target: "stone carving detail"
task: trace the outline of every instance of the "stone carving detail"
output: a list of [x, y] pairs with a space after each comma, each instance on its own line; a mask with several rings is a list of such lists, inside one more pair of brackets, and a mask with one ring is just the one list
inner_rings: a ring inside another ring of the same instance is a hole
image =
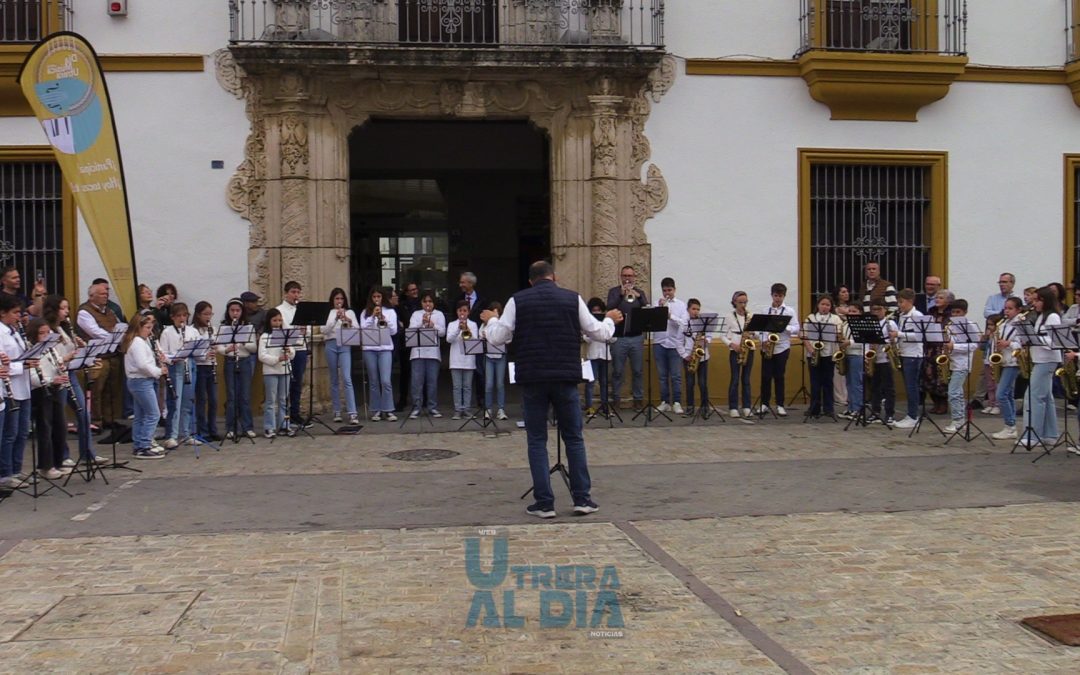
[[281, 241], [283, 246], [309, 246], [308, 198], [308, 180], [288, 179], [280, 182], [281, 188]]
[[666, 206], [668, 195], [667, 185], [658, 167], [650, 164], [645, 183], [636, 182], [632, 184], [634, 223], [632, 238], [633, 244], [643, 244], [647, 242], [644, 231], [644, 225], [646, 220], [652, 217]]
[[308, 250], [301, 248], [282, 248], [281, 251], [281, 279], [283, 283], [290, 281], [297, 281], [304, 287], [310, 286], [309, 277]]
[[462, 101], [464, 97], [464, 83], [457, 81], [447, 81], [441, 83], [439, 87], [439, 98], [440, 108], [443, 114], [454, 116], [458, 115], [461, 111]]
[[221, 48], [211, 54], [215, 65], [215, 75], [220, 86], [226, 91], [238, 99], [244, 98], [244, 91], [246, 75], [242, 68], [236, 63], [231, 51], [227, 48]]
[[637, 275], [637, 285], [644, 289], [651, 288], [651, 248], [647, 243], [642, 245], [634, 246], [631, 250], [631, 260], [630, 264], [634, 267]]
[[615, 181], [604, 179], [593, 181], [592, 220], [592, 244], [605, 245], [618, 245], [617, 194], [615, 188]]
[[269, 253], [266, 249], [254, 248], [250, 250], [249, 285], [251, 289], [265, 299], [269, 298], [270, 261]]
[[601, 298], [606, 297], [606, 290], [613, 285], [617, 285], [618, 281], [619, 260], [617, 247], [598, 247], [593, 250], [592, 257], [592, 285], [591, 292]]
[[670, 90], [674, 83], [676, 77], [678, 62], [675, 56], [668, 54], [663, 57], [659, 66], [650, 73], [646, 87], [653, 101], [657, 102]]
[[303, 175], [308, 165], [308, 131], [306, 121], [298, 115], [290, 114], [282, 118], [280, 124], [280, 137], [281, 171], [283, 175]]
[[605, 112], [595, 119], [593, 133], [593, 177], [616, 177], [616, 120], [613, 112]]

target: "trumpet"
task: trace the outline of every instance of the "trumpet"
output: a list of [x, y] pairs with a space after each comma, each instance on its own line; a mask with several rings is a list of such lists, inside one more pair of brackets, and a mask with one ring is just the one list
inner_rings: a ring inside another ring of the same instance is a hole
[[780, 340], [780, 335], [776, 333], [769, 333], [764, 343], [761, 348], [762, 354], [764, 358], [768, 359], [772, 358], [775, 348]]
[[623, 295], [628, 303], [633, 303], [637, 298], [637, 294], [633, 289], [632, 285], [628, 284], [623, 284]]
[[705, 337], [703, 331], [694, 335], [694, 347], [691, 356], [687, 365], [687, 371], [690, 373], [697, 373], [699, 367], [706, 354], [705, 345]]
[[877, 354], [876, 350], [871, 348], [866, 350], [864, 357], [864, 370], [867, 377], [872, 377], [875, 372], [875, 361]]
[[374, 313], [377, 318], [377, 326], [380, 328], [386, 328], [388, 324], [383, 315], [381, 306], [375, 306]]
[[472, 338], [471, 330], [469, 328], [466, 321], [460, 321], [459, 324], [460, 334], [462, 339], [468, 340]]
[[746, 364], [749, 358], [751, 352], [758, 349], [758, 342], [748, 335], [744, 335], [741, 340], [737, 360], [737, 364], [741, 366]]

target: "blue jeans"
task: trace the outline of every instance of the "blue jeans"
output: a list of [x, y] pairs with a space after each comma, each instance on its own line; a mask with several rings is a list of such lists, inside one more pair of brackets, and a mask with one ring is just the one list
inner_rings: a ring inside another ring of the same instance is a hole
[[[197, 371], [192, 363], [193, 359], [188, 359], [191, 381], [188, 385], [184, 383], [184, 362], [168, 366], [169, 375], [176, 393], [175, 399], [166, 392], [167, 407], [166, 426], [166, 434], [167, 438], [182, 440], [190, 436], [194, 401], [194, 393], [197, 377]], [[180, 402], [178, 411], [177, 398]]]
[[644, 401], [643, 376], [643, 364], [644, 336], [639, 336], [633, 337], [619, 337], [612, 345], [610, 349], [613, 371], [613, 399], [616, 404], [620, 401], [622, 384], [624, 379], [625, 362], [628, 357], [631, 363], [632, 377], [632, 396], [635, 401]]
[[195, 392], [196, 427], [199, 435], [205, 438], [217, 435], [216, 413], [218, 404], [216, 380], [214, 370], [216, 366], [204, 365], [198, 365]]
[[81, 412], [77, 412], [70, 396], [66, 399], [68, 407], [75, 413], [79, 447], [79, 457], [88, 460], [92, 455], [90, 445], [91, 437], [89, 416], [86, 411], [86, 404], [85, 395], [78, 377], [73, 373], [70, 379], [72, 394], [78, 402]]
[[309, 352], [306, 350], [297, 350], [291, 364], [291, 378], [288, 389], [289, 395], [289, 409], [292, 419], [297, 422], [301, 419], [300, 410], [300, 405], [302, 397], [303, 381], [308, 361], [308, 356]]
[[[729, 354], [729, 364], [731, 376], [728, 392], [729, 409], [750, 409], [752, 401], [751, 397], [750, 378], [755, 356], [753, 352], [749, 353], [746, 363], [740, 367], [738, 363], [738, 350], [731, 350]], [[740, 407], [740, 394], [742, 403]]]
[[507, 362], [507, 357], [493, 358], [489, 356], [484, 359], [485, 363], [485, 374], [484, 378], [485, 388], [485, 409], [493, 409], [493, 401], [497, 401], [497, 409], [505, 409], [505, 386]]
[[160, 417], [154, 378], [128, 378], [127, 383], [127, 388], [133, 398], [134, 421], [132, 429], [132, 441], [134, 450], [150, 449], [153, 438], [153, 435]]
[[472, 386], [474, 374], [474, 370], [466, 369], [451, 369], [452, 381], [452, 394], [454, 410], [460, 412], [467, 411], [471, 403], [472, 395]]
[[996, 399], [1006, 426], [1015, 426], [1016, 422], [1015, 395], [1015, 383], [1020, 371], [1017, 366], [1002, 367], [1000, 378], [997, 386]]
[[411, 360], [410, 366], [411, 376], [411, 387], [413, 407], [418, 410], [422, 409], [426, 400], [428, 412], [435, 411], [437, 403], [438, 376], [441, 364], [438, 359], [419, 358]]
[[[253, 430], [253, 421], [251, 407], [251, 391], [256, 359], [256, 355], [250, 355], [236, 360], [226, 359], [223, 367], [226, 389], [226, 429], [235, 433], [242, 433]], [[236, 419], [239, 412], [239, 420]]]
[[847, 370], [845, 376], [848, 395], [848, 403], [847, 410], [853, 413], [857, 413], [863, 406], [864, 397], [863, 380], [865, 364], [862, 354], [855, 355], [849, 354], [846, 356]]
[[284, 374], [264, 375], [264, 431], [275, 431], [285, 426], [287, 410], [286, 404], [289, 393], [289, 376]]
[[327, 363], [330, 373], [330, 381], [332, 406], [335, 413], [342, 412], [340, 384], [344, 383], [344, 409], [350, 415], [356, 415], [357, 411], [352, 375], [352, 347], [348, 345], [339, 346], [336, 340], [330, 339], [325, 341], [325, 348]]
[[547, 446], [548, 428], [548, 409], [553, 406], [565, 449], [569, 470], [572, 497], [576, 506], [590, 499], [591, 483], [587, 463], [585, 446], [582, 434], [582, 419], [576, 382], [546, 382], [523, 385], [523, 414], [527, 437], [528, 456], [533, 482], [533, 490], [536, 503], [543, 508], [554, 508], [554, 497], [550, 481], [550, 470]]
[[670, 404], [681, 403], [682, 397], [682, 360], [677, 351], [654, 343], [653, 348], [653, 354], [657, 369], [660, 386], [660, 395], [661, 401]]
[[[907, 416], [916, 421], [920, 416], [920, 399], [919, 380], [923, 357], [902, 357], [902, 372], [907, 400]], [[886, 364], [880, 364], [890, 368], [887, 362]]]
[[605, 359], [591, 359], [591, 364], [594, 376], [594, 382], [586, 382], [585, 387], [585, 399], [586, 407], [590, 408], [593, 407], [593, 391], [594, 383], [599, 389], [599, 398], [601, 406], [608, 407], [608, 361]]
[[965, 421], [966, 405], [967, 404], [965, 394], [964, 387], [969, 371], [955, 369], [951, 371], [951, 376], [948, 385], [948, 395], [951, 421], [958, 426]]
[[393, 361], [393, 351], [387, 351], [363, 350], [363, 357], [368, 379], [370, 410], [374, 413], [382, 412], [392, 413], [395, 406], [391, 378], [391, 372]]
[[3, 414], [4, 420], [0, 445], [0, 477], [6, 477], [22, 471], [23, 459], [26, 441], [28, 437], [31, 415], [31, 403], [29, 399], [19, 401], [19, 409], [14, 411], [10, 398]]
[[[1035, 363], [1033, 367], [1027, 395], [1031, 398], [1031, 418], [1027, 423], [1044, 443], [1053, 444], [1057, 440], [1059, 433], [1052, 389], [1053, 385], [1053, 372], [1059, 365], [1055, 363]], [[1025, 440], [1035, 441], [1035, 439], [1024, 436]]]

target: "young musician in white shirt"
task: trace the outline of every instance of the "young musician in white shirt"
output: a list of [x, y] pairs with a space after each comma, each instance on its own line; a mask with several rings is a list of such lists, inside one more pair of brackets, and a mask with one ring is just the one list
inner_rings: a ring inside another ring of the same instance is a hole
[[291, 364], [295, 357], [296, 351], [290, 346], [279, 347], [270, 345], [273, 330], [284, 328], [284, 320], [279, 309], [267, 310], [263, 332], [259, 339], [258, 357], [263, 366], [264, 396], [264, 437], [273, 439], [279, 429], [286, 434], [292, 433], [289, 416], [290, 376]]
[[9, 370], [3, 385], [11, 397], [4, 409], [3, 435], [0, 444], [0, 487], [19, 487], [27, 481], [22, 471], [24, 451], [29, 432], [31, 414], [29, 369], [34, 367], [37, 361], [12, 361], [9, 357], [17, 357], [28, 348], [18, 329], [23, 309], [23, 301], [17, 296], [0, 293], [0, 329], [0, 350], [3, 354], [0, 361]]
[[[951, 423], [941, 430], [946, 434], [957, 433], [964, 423], [967, 406], [967, 401], [965, 395], [965, 384], [971, 369], [971, 362], [978, 343], [959, 343], [952, 340], [950, 335], [945, 335], [948, 340], [946, 348], [949, 354], [950, 362], [950, 379], [948, 385], [948, 393]], [[952, 317], [961, 318], [966, 316], [968, 309], [968, 302], [963, 299], [956, 299], [950, 305], [950, 312]]]
[[[361, 347], [369, 384], [369, 396], [372, 422], [382, 419], [389, 421], [397, 421], [394, 411], [395, 402], [391, 377], [393, 361], [393, 347], [392, 340], [384, 344]], [[389, 332], [390, 338], [397, 333], [398, 325], [396, 312], [391, 308], [384, 306], [384, 296], [380, 287], [374, 286], [370, 289], [366, 306], [360, 317], [360, 325], [362, 329], [381, 328]]]
[[437, 397], [439, 372], [441, 365], [441, 349], [438, 342], [447, 335], [446, 316], [440, 311], [435, 311], [435, 297], [433, 291], [424, 291], [420, 298], [420, 310], [412, 312], [409, 328], [418, 328], [435, 329], [438, 339], [435, 347], [415, 347], [411, 349], [410, 359], [411, 363], [411, 387], [413, 407], [409, 415], [410, 419], [418, 417], [421, 410], [426, 408], [431, 417], [438, 418], [443, 416], [437, 409]]
[[[190, 435], [194, 402], [194, 391], [197, 375], [192, 357], [171, 359], [168, 366], [168, 372], [175, 391], [175, 398], [167, 395], [166, 440], [162, 446], [168, 450], [178, 447], [181, 441], [187, 441]], [[185, 343], [199, 338], [197, 330], [188, 324], [189, 310], [184, 302], [174, 302], [170, 308], [170, 318], [173, 324], [162, 329], [160, 340], [160, 348], [167, 356], [175, 355]], [[190, 439], [195, 445], [201, 444], [197, 439]]]
[[[481, 380], [484, 384], [485, 418], [495, 417], [500, 420], [507, 420], [508, 417], [505, 412], [505, 395], [507, 360], [506, 355], [487, 353], [482, 361], [483, 365], [484, 376]], [[496, 319], [502, 314], [503, 306], [499, 301], [492, 301], [486, 309], [495, 312]], [[480, 338], [486, 339], [485, 323], [481, 323], [479, 330]]]
[[[875, 351], [872, 377], [870, 381], [869, 403], [872, 414], [871, 420], [881, 419], [886, 426], [891, 427], [895, 426], [895, 397], [894, 374], [885, 350], [886, 344], [876, 344], [869, 347]], [[872, 300], [870, 304], [871, 314], [878, 320], [882, 336], [888, 343], [895, 343], [899, 336], [897, 324], [892, 320], [886, 318], [886, 305], [884, 300]], [[859, 361], [867, 368], [866, 356]], [[867, 345], [860, 346], [865, 350]], [[884, 410], [881, 409], [884, 402]]]
[[[308, 353], [306, 343], [308, 336], [308, 326], [293, 326], [298, 303], [302, 300], [303, 292], [301, 284], [295, 281], [289, 281], [283, 286], [284, 296], [283, 301], [277, 307], [282, 317], [282, 329], [298, 328], [304, 338], [304, 342], [290, 349], [294, 356], [291, 362], [291, 372], [289, 384], [289, 409], [291, 423], [307, 427], [312, 426], [310, 422], [302, 419], [300, 409], [302, 397], [303, 381], [306, 371], [308, 360]], [[286, 433], [290, 430], [283, 429]]]
[[[223, 369], [226, 391], [226, 438], [231, 439], [237, 434], [243, 434], [254, 440], [255, 435], [251, 407], [251, 388], [258, 348], [256, 333], [263, 329], [260, 325], [252, 332], [250, 341], [216, 345], [216, 351], [224, 357]], [[244, 303], [238, 298], [232, 298], [227, 302], [225, 315], [221, 325], [235, 328], [245, 325], [250, 325]]]
[[991, 436], [996, 439], [1005, 440], [1017, 439], [1015, 397], [1015, 384], [1020, 371], [1014, 353], [1022, 348], [1016, 326], [1025, 319], [1021, 318], [1022, 302], [1018, 297], [1011, 297], [1006, 300], [1003, 311], [1004, 317], [998, 324], [994, 338], [994, 351], [1002, 355], [1001, 372], [997, 384], [996, 398], [1005, 427]]
[[1038, 343], [1030, 346], [1030, 355], [1033, 366], [1027, 395], [1030, 399], [1031, 417], [1027, 423], [1037, 437], [1027, 435], [1020, 440], [1021, 444], [1030, 448], [1041, 442], [1050, 445], [1054, 444], [1058, 437], [1058, 425], [1052, 390], [1053, 373], [1061, 362], [1061, 355], [1058, 350], [1051, 348], [1051, 344], [1048, 327], [1061, 325], [1060, 316], [1056, 310], [1058, 302], [1054, 289], [1047, 286], [1038, 289], [1034, 298], [1035, 322], [1034, 327], [1038, 336]]
[[156, 322], [152, 313], [145, 315], [141, 314], [134, 316], [123, 338], [124, 365], [128, 388], [132, 394], [134, 415], [132, 430], [133, 454], [136, 459], [162, 459], [166, 453], [160, 448], [154, 447], [153, 437], [160, 415], [156, 389], [163, 372], [164, 356], [155, 352], [149, 341], [156, 328]]
[[[195, 404], [197, 433], [201, 438], [213, 441], [219, 441], [223, 438], [218, 435], [216, 417], [218, 404], [216, 371], [217, 365], [217, 351], [212, 345], [203, 357], [195, 359], [197, 376], [195, 380]], [[195, 306], [192, 324], [199, 337], [209, 340], [213, 344], [214, 330], [212, 325], [213, 307], [208, 301], [198, 301]]]
[[[707, 411], [709, 406], [708, 389], [708, 363], [710, 356], [710, 348], [711, 336], [707, 334], [684, 334], [677, 348], [679, 355], [683, 360], [686, 367], [687, 406], [685, 414], [692, 417], [695, 413], [695, 397], [694, 388], [696, 383], [699, 388], [701, 407]], [[698, 319], [700, 315], [701, 303], [697, 298], [692, 298], [687, 301], [687, 329], [691, 320]], [[688, 367], [694, 356], [694, 350], [700, 347], [704, 350], [697, 363], [697, 372], [691, 372]]]
[[676, 289], [674, 280], [670, 277], [665, 277], [661, 282], [662, 295], [658, 302], [658, 307], [667, 307], [669, 311], [667, 330], [662, 333], [653, 333], [653, 354], [656, 364], [660, 388], [661, 403], [657, 408], [662, 412], [684, 413], [681, 405], [682, 391], [682, 360], [678, 352], [678, 347], [683, 341], [687, 318], [686, 304], [676, 298]]
[[334, 288], [330, 294], [329, 302], [331, 308], [322, 331], [325, 341], [325, 350], [330, 379], [330, 387], [334, 422], [342, 422], [342, 384], [344, 391], [344, 409], [349, 417], [349, 424], [355, 425], [359, 424], [352, 374], [352, 346], [342, 344], [340, 328], [354, 328], [359, 326], [359, 320], [350, 306], [344, 289]]
[[756, 340], [757, 336], [745, 330], [753, 315], [748, 309], [748, 295], [742, 291], [735, 291], [731, 300], [733, 310], [725, 328], [724, 341], [730, 350], [729, 355], [730, 378], [728, 391], [729, 415], [733, 418], [740, 418], [740, 396], [741, 402], [742, 416], [748, 418], [751, 414], [751, 401], [750, 377], [755, 356], [753, 349], [746, 349], [745, 364], [738, 364], [744, 336], [747, 340]]
[[[788, 289], [783, 283], [776, 283], [771, 286], [770, 292], [773, 302], [762, 311], [770, 315], [792, 317], [784, 330], [778, 333], [779, 341], [770, 347], [767, 343], [770, 333], [760, 333], [760, 349], [763, 350], [761, 374], [761, 406], [758, 411], [761, 415], [768, 410], [772, 401], [772, 394], [775, 386], [775, 413], [782, 417], [787, 415], [784, 405], [785, 379], [786, 368], [791, 346], [791, 337], [799, 334], [800, 328], [793, 308], [783, 303]], [[771, 356], [768, 355], [771, 348]]]
[[[57, 361], [47, 355], [40, 359], [37, 366], [30, 369], [31, 401], [37, 456], [37, 467], [40, 475], [49, 480], [55, 480], [70, 473], [73, 469], [63, 466], [67, 432], [64, 409], [67, 392], [63, 387], [69, 383], [67, 374], [60, 369]], [[51, 332], [48, 323], [42, 319], [34, 319], [27, 324], [26, 333], [30, 346], [47, 340]]]
[[464, 346], [465, 332], [472, 339], [478, 338], [478, 326], [468, 318], [470, 309], [467, 300], [459, 300], [456, 307], [456, 319], [447, 326], [447, 341], [450, 345], [450, 366], [453, 383], [454, 420], [459, 420], [466, 416], [472, 396], [473, 373], [476, 368], [476, 357], [465, 353]]
[[834, 416], [833, 378], [834, 368], [833, 353], [845, 349], [847, 342], [843, 334], [844, 327], [840, 318], [832, 312], [833, 306], [832, 296], [823, 293], [817, 300], [815, 313], [808, 315], [804, 323], [804, 331], [809, 331], [807, 324], [814, 323], [821, 327], [828, 324], [835, 329], [834, 339], [842, 342], [822, 341], [822, 349], [816, 351], [811, 343], [817, 340], [818, 335], [806, 332], [802, 335], [803, 344], [808, 346], [805, 351], [809, 364], [811, 398], [807, 415], [817, 417], [823, 414], [828, 417]]
[[913, 428], [920, 416], [919, 410], [921, 399], [919, 382], [924, 353], [923, 334], [910, 323], [911, 319], [923, 316], [914, 306], [915, 293], [911, 288], [905, 288], [897, 293], [898, 313], [897, 323], [900, 329], [899, 342], [903, 377], [907, 399], [907, 415], [896, 422], [896, 428]]
[[[601, 413], [607, 416], [610, 412], [608, 386], [608, 366], [611, 359], [610, 346], [614, 343], [615, 337], [605, 341], [596, 340], [583, 333], [583, 338], [586, 343], [586, 358], [590, 361], [595, 381], [585, 381], [585, 395], [586, 415], [590, 416]], [[606, 304], [598, 297], [593, 297], [588, 301], [587, 306], [590, 314], [601, 320], [606, 313]], [[598, 386], [600, 407], [594, 406], [593, 394], [594, 384]]]

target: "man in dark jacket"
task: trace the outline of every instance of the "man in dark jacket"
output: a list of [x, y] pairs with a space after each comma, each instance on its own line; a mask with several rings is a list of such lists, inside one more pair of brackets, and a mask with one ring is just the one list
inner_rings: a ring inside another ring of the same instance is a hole
[[566, 447], [570, 486], [576, 515], [585, 515], [599, 510], [590, 493], [591, 486], [582, 431], [582, 420], [577, 385], [582, 380], [580, 353], [581, 333], [597, 341], [606, 341], [613, 335], [615, 324], [622, 321], [622, 313], [616, 309], [609, 311], [602, 322], [595, 319], [577, 293], [556, 286], [552, 264], [540, 260], [529, 267], [530, 288], [516, 293], [507, 303], [501, 317], [486, 309], [480, 314], [491, 344], [502, 345], [513, 339], [516, 346], [516, 381], [523, 390], [523, 411], [535, 503], [526, 508], [529, 514], [542, 518], [556, 517], [547, 450], [547, 423], [549, 407], [554, 407], [558, 427]]

